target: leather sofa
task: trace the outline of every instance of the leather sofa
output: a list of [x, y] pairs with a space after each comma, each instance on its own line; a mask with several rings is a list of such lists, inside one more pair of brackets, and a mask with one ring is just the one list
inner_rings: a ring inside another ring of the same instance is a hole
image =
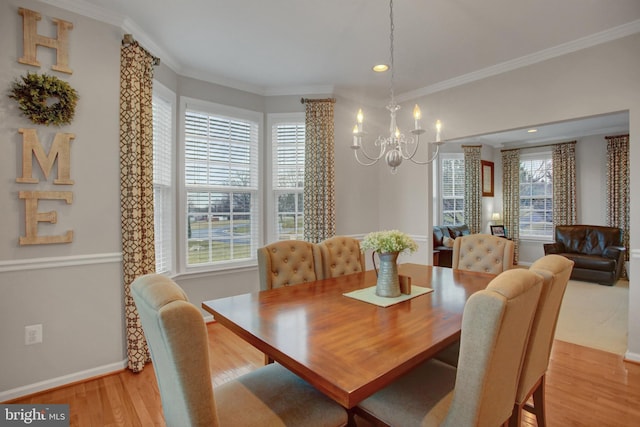
[[574, 267], [571, 275], [571, 279], [594, 282], [604, 285], [612, 286], [620, 277], [624, 267], [625, 257], [625, 249], [622, 242], [622, 230], [614, 227], [583, 225], [564, 225], [555, 227], [555, 243], [544, 244], [545, 255], [552, 254], [558, 254], [574, 261]]
[[449, 225], [445, 226], [433, 226], [433, 251], [439, 251], [438, 261], [436, 265], [450, 268], [452, 264], [453, 243], [449, 246], [445, 244], [445, 237], [452, 239], [461, 236], [470, 234], [470, 231], [467, 225], [454, 226]]

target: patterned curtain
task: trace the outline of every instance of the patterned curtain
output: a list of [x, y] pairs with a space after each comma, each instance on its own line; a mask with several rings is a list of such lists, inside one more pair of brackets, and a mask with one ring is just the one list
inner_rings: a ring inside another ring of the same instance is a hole
[[153, 188], [152, 87], [154, 58], [135, 42], [123, 44], [121, 51], [120, 102], [120, 165], [121, 187], [121, 229], [125, 302], [125, 314], [128, 366], [133, 372], [139, 372], [150, 359], [149, 353], [135, 304], [130, 294], [130, 284], [137, 276], [155, 272]]
[[335, 206], [334, 149], [334, 98], [324, 100], [305, 100], [306, 108], [306, 124], [304, 194], [304, 239], [309, 242], [318, 243], [335, 235]]
[[502, 151], [503, 185], [503, 219], [507, 234], [514, 241], [514, 264], [518, 264], [519, 254], [519, 208], [520, 204], [519, 195], [520, 171], [520, 152], [516, 149]]
[[553, 221], [554, 227], [557, 225], [570, 225], [575, 224], [577, 220], [576, 205], [576, 171], [575, 148], [576, 141], [554, 145], [552, 156], [553, 178]]
[[478, 233], [482, 231], [482, 193], [481, 170], [481, 146], [462, 146], [464, 153], [465, 175], [465, 189], [464, 212], [465, 222], [468, 226], [471, 233]]
[[606, 137], [607, 143], [607, 222], [609, 226], [621, 228], [623, 232], [623, 242], [626, 249], [625, 257], [628, 262], [629, 258], [630, 206], [630, 182], [629, 175], [630, 171], [629, 146], [630, 142], [629, 135], [619, 135], [621, 136]]

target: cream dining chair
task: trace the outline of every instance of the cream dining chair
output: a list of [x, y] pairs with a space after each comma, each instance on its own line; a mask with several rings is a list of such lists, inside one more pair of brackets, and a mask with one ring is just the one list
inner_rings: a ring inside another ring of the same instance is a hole
[[351, 237], [343, 236], [335, 236], [325, 240], [318, 244], [322, 257], [323, 274], [325, 279], [365, 271], [365, 264], [364, 253], [361, 249], [359, 240]]
[[511, 415], [525, 348], [541, 289], [542, 276], [524, 269], [513, 269], [500, 274], [490, 282], [486, 289], [474, 293], [466, 303], [463, 313], [459, 369], [432, 358], [390, 385], [361, 402], [355, 412], [365, 418], [373, 419], [390, 426], [404, 426], [494, 427], [505, 424]]
[[207, 332], [204, 319], [199, 309], [189, 302], [183, 290], [169, 278], [156, 274], [139, 276], [131, 285], [131, 294], [135, 302], [151, 354], [152, 363], [158, 383], [166, 425], [170, 427], [213, 426], [343, 426], [347, 424], [347, 413], [344, 408], [323, 395], [310, 385], [280, 365], [275, 363], [255, 370], [213, 389], [211, 379]]
[[[465, 270], [498, 274], [513, 267], [514, 245], [512, 241], [501, 237], [484, 234], [471, 234], [457, 237], [454, 242], [452, 258], [452, 268]], [[453, 366], [457, 366], [460, 342], [456, 341], [444, 349], [435, 356], [438, 359]]]
[[319, 247], [312, 243], [300, 240], [288, 240], [284, 241], [278, 241], [257, 249], [258, 265], [258, 271], [261, 290], [270, 289], [323, 279], [322, 258]]
[[514, 246], [513, 241], [501, 237], [484, 234], [471, 234], [464, 236], [459, 236], [454, 241], [452, 259], [452, 268], [465, 270], [498, 274], [509, 269], [513, 268]]
[[[574, 262], [560, 255], [547, 255], [534, 262], [530, 267], [531, 270], [543, 276], [544, 280], [540, 299], [533, 323], [525, 355], [523, 367], [519, 382], [512, 416], [510, 420], [510, 426], [520, 426], [522, 418], [522, 410], [535, 414], [538, 427], [546, 427], [545, 406], [545, 376], [549, 361], [561, 304], [573, 268]], [[533, 406], [527, 405], [528, 399], [533, 396]]]

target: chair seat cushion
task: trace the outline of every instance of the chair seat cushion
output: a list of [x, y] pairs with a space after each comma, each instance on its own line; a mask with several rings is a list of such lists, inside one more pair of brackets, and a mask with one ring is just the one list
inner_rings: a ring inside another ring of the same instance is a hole
[[312, 386], [277, 363], [273, 363], [259, 368], [236, 379], [215, 388], [214, 393], [220, 426], [338, 426], [347, 424], [347, 411], [319, 392]]
[[604, 271], [610, 272], [611, 271], [615, 271], [617, 266], [616, 260], [596, 255], [587, 255], [575, 253], [562, 253], [561, 255], [575, 262], [574, 269], [586, 269]]
[[456, 369], [438, 360], [432, 359], [408, 373], [393, 383], [360, 403], [359, 408], [370, 413], [390, 426], [401, 426], [416, 425], [416, 420], [421, 420], [423, 426], [439, 426], [446, 416], [452, 400], [456, 377]]

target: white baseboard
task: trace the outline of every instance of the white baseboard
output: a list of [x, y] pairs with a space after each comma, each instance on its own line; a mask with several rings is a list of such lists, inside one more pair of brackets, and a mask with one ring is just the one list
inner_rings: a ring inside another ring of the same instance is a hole
[[113, 373], [123, 370], [127, 367], [127, 360], [122, 361], [67, 375], [35, 383], [4, 391], [0, 391], [0, 402], [4, 402], [10, 400], [47, 390], [95, 377]]
[[636, 353], [633, 353], [629, 351], [627, 351], [624, 356], [624, 360], [627, 361], [635, 362], [636, 363], [640, 363], [640, 354]]

